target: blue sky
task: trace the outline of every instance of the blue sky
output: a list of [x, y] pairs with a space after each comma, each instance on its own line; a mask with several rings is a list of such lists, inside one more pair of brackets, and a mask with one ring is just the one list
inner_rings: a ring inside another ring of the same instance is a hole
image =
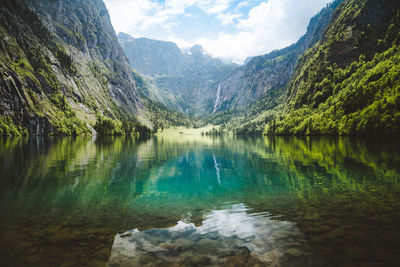
[[181, 47], [191, 46], [195, 44], [201, 44], [207, 52], [217, 57], [228, 58], [238, 63], [243, 62], [246, 57], [264, 54], [276, 49], [285, 47], [297, 41], [305, 32], [310, 18], [330, 2], [332, 0], [252, 0], [245, 1], [235, 0], [104, 0], [110, 14], [112, 23], [117, 33], [124, 32], [136, 37], [145, 37], [160, 40], [173, 41]]

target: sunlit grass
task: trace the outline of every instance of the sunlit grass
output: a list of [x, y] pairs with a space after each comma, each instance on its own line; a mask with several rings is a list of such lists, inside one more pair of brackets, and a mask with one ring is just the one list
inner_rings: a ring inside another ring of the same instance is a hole
[[212, 130], [214, 128], [219, 130], [219, 126], [215, 126], [210, 124], [200, 128], [191, 128], [183, 127], [183, 126], [167, 128], [163, 130], [159, 130], [156, 134], [158, 136], [166, 136], [185, 135], [191, 135], [200, 136], [205, 133]]

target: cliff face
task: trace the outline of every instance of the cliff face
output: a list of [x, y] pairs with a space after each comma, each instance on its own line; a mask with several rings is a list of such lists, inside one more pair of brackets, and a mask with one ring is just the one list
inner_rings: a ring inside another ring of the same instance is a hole
[[99, 0], [79, 1], [46, 0], [24, 1], [4, 1], [0, 5], [0, 46], [0, 75], [1, 79], [0, 96], [0, 121], [3, 131], [20, 132], [27, 131], [31, 134], [68, 134], [91, 133], [97, 114], [124, 121], [136, 121], [135, 117], [140, 114], [141, 104], [128, 62], [119, 44], [111, 24], [107, 10], [103, 2]]
[[319, 41], [299, 58], [292, 77], [287, 89], [287, 102], [285, 108], [285, 114], [279, 120], [268, 125], [265, 133], [272, 134], [331, 134], [335, 135], [364, 134], [398, 134], [400, 130], [400, 34], [400, 2], [393, 0], [350, 0], [342, 3], [336, 11], [329, 25]]
[[176, 44], [171, 42], [160, 41], [144, 38], [134, 38], [127, 34], [123, 33], [118, 33], [118, 39], [128, 58], [132, 67], [140, 73], [144, 75], [179, 75], [189, 66], [189, 62]]
[[214, 103], [217, 86], [220, 79], [238, 67], [236, 64], [225, 64], [218, 59], [212, 57], [206, 54], [201, 46], [196, 45], [182, 52], [175, 43], [170, 42], [160, 41], [143, 38], [135, 38], [123, 33], [119, 33], [118, 39], [128, 58], [132, 67], [137, 70], [140, 74], [147, 76], [147, 81], [151, 84], [150, 88], [149, 97], [162, 103], [169, 107], [190, 115], [203, 115], [211, 113], [214, 107]]
[[237, 108], [249, 105], [253, 103], [264, 96], [266, 92], [275, 87], [284, 87], [289, 81], [298, 57], [302, 54], [318, 40], [329, 22], [332, 14], [342, 0], [336, 0], [311, 19], [305, 35], [294, 44], [286, 48], [272, 52], [268, 54], [251, 58], [245, 65], [230, 74], [223, 79], [218, 86], [217, 94], [215, 98], [214, 108], [214, 112], [222, 111], [233, 108]]

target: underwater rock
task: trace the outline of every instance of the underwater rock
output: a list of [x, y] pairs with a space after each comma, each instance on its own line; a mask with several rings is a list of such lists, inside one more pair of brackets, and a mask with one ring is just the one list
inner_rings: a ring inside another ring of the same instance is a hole
[[135, 266], [135, 264], [142, 266], [155, 266], [160, 263], [164, 266], [270, 266], [279, 266], [280, 258], [288, 257], [293, 260], [304, 253], [299, 249], [304, 246], [305, 241], [303, 235], [293, 223], [272, 220], [267, 213], [248, 214], [244, 205], [233, 205], [221, 210], [213, 211], [206, 216], [202, 224], [198, 226], [180, 220], [175, 227], [139, 231], [135, 229], [115, 236], [109, 260], [108, 266]]
[[294, 257], [298, 257], [304, 254], [302, 252], [300, 249], [295, 248], [291, 248], [287, 250], [286, 253]]
[[189, 239], [185, 238], [180, 238], [178, 239], [177, 239], [173, 242], [181, 249], [187, 249], [195, 245], [195, 243]]

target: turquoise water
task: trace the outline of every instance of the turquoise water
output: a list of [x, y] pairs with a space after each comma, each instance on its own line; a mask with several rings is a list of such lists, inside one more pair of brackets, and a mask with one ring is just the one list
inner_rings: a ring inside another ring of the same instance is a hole
[[245, 139], [229, 137], [216, 138], [187, 136], [153, 137], [146, 139], [132, 137], [22, 138], [0, 140], [0, 256], [3, 266], [257, 266], [396, 266], [400, 258], [400, 142], [389, 138], [251, 138]]

